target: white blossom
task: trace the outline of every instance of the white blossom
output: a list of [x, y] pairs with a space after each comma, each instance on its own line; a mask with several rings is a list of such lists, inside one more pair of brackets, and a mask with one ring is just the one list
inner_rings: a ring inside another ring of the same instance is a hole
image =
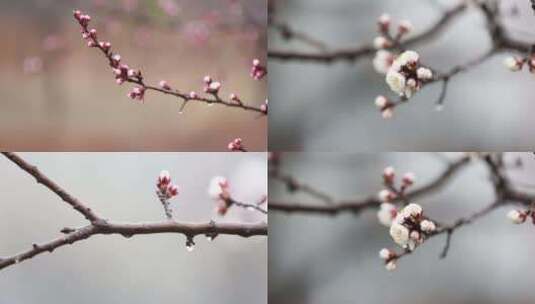
[[410, 64], [418, 63], [419, 61], [419, 55], [417, 52], [410, 50], [404, 52], [397, 57], [395, 61], [401, 66], [408, 65], [406, 64], [412, 63]]
[[409, 241], [409, 229], [401, 224], [395, 221], [391, 224], [390, 230], [390, 234], [395, 243], [404, 248], [408, 247]]
[[402, 209], [400, 213], [402, 217], [403, 218], [407, 218], [411, 217], [415, 218], [421, 215], [423, 211], [422, 207], [420, 205], [413, 203], [411, 203]]
[[380, 223], [385, 226], [390, 227], [393, 221], [397, 214], [397, 210], [395, 206], [393, 204], [389, 203], [382, 203], [378, 212], [377, 211], [377, 216]]
[[421, 67], [417, 69], [417, 75], [418, 79], [423, 80], [428, 80], [432, 79], [433, 75], [432, 71], [430, 69], [422, 67]]
[[389, 86], [391, 90], [399, 94], [399, 95], [403, 95], [405, 93], [406, 87], [406, 79], [404, 75], [395, 70], [396, 69], [390, 68], [392, 69], [389, 69], [386, 75], [386, 82]]
[[420, 229], [424, 232], [428, 232], [426, 233], [432, 232], [436, 230], [436, 227], [435, 223], [429, 220], [422, 220], [420, 223]]

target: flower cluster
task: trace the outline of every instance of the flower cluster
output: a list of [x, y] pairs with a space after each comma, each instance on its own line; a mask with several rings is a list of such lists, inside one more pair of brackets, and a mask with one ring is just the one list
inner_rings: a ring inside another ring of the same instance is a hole
[[170, 174], [167, 170], [162, 170], [157, 180], [157, 184], [156, 184], [158, 196], [167, 200], [177, 195], [178, 195], [178, 186], [174, 184], [171, 183], [171, 179]]
[[142, 82], [141, 70], [131, 68], [126, 64], [122, 63], [120, 54], [112, 53], [111, 48], [111, 43], [106, 41], [99, 41], [97, 34], [97, 30], [93, 28], [89, 29], [89, 24], [91, 20], [91, 16], [84, 14], [79, 10], [75, 10], [73, 13], [75, 19], [77, 20], [81, 27], [82, 38], [87, 41], [87, 46], [100, 49], [108, 59], [111, 68], [115, 77], [116, 83], [120, 85], [127, 81], [131, 81], [140, 84], [140, 85], [133, 88], [127, 95], [129, 97], [134, 100], [143, 101], [146, 88]]
[[267, 74], [267, 68], [261, 64], [259, 59], [254, 59], [252, 63], [252, 66], [250, 72], [251, 77], [256, 80], [260, 80], [264, 78]]
[[[437, 228], [434, 222], [424, 217], [422, 207], [417, 204], [411, 203], [398, 212], [390, 227], [390, 235], [394, 242], [406, 250], [412, 251], [425, 240], [426, 236], [430, 235], [435, 232]], [[397, 253], [389, 249], [383, 248], [379, 254], [381, 259], [385, 260], [385, 266], [387, 270], [391, 271], [396, 269], [396, 262], [399, 256]]]
[[[425, 217], [421, 206], [417, 204], [411, 203], [402, 208], [398, 208], [394, 203], [397, 200], [407, 202], [406, 190], [415, 183], [415, 175], [410, 172], [406, 173], [402, 176], [400, 185], [396, 186], [396, 174], [393, 167], [386, 167], [383, 172], [383, 182], [386, 188], [380, 191], [378, 195], [381, 203], [377, 216], [379, 222], [383, 225], [390, 228], [389, 233], [394, 242], [406, 250], [412, 251], [425, 240], [426, 235], [433, 233], [436, 229], [435, 223]], [[393, 271], [396, 267], [395, 263], [398, 256], [394, 251], [387, 249], [382, 249], [379, 256], [385, 261], [386, 268]]]
[[520, 71], [523, 69], [524, 65], [528, 65], [527, 66], [530, 73], [535, 73], [535, 54], [532, 54], [528, 57], [523, 58], [513, 57], [508, 57], [504, 59], [504, 65], [511, 71], [515, 72]]
[[166, 217], [170, 220], [172, 219], [172, 210], [170, 206], [169, 200], [178, 194], [178, 186], [171, 183], [171, 178], [169, 172], [163, 169], [157, 179], [156, 188], [157, 188], [156, 193], [159, 199], [163, 206]]
[[[420, 90], [425, 83], [433, 79], [433, 72], [428, 68], [421, 66], [419, 59], [419, 54], [413, 51], [406, 51], [396, 57], [391, 53], [384, 50], [379, 50], [374, 61], [374, 65], [377, 70], [381, 72], [386, 71], [386, 82], [389, 86], [391, 90], [400, 95], [402, 101], [406, 101], [415, 93]], [[375, 100], [375, 105], [380, 111], [383, 118], [387, 119], [392, 117], [394, 108], [399, 104], [392, 101], [383, 95], [378, 95]]]
[[[421, 65], [419, 55], [417, 52], [410, 50], [403, 51], [400, 42], [403, 37], [412, 30], [413, 26], [409, 21], [405, 20], [400, 22], [397, 28], [397, 32], [392, 33], [391, 26], [391, 19], [389, 15], [385, 14], [378, 18], [378, 29], [379, 35], [374, 40], [374, 47], [377, 50], [372, 62], [375, 70], [379, 73], [385, 75], [385, 80], [391, 90], [400, 96], [402, 101], [406, 101], [416, 93], [427, 82], [433, 80], [433, 74], [432, 70]], [[381, 112], [383, 118], [387, 119], [393, 117], [393, 109], [397, 104], [381, 95], [375, 99], [375, 104]]]
[[409, 98], [422, 87], [423, 84], [433, 78], [433, 74], [431, 70], [420, 65], [419, 58], [419, 54], [414, 51], [406, 51], [395, 58], [386, 75], [386, 82], [389, 86], [391, 90], [397, 93], [404, 98]]
[[238, 152], [247, 152], [247, 151], [242, 142], [242, 140], [241, 138], [237, 138], [233, 140], [228, 144], [228, 149], [229, 151]]
[[216, 211], [221, 216], [225, 215], [232, 204], [230, 196], [229, 188], [229, 184], [228, 180], [224, 177], [220, 176], [217, 176], [212, 178], [209, 185], [208, 192], [209, 196], [217, 202]]
[[403, 248], [411, 251], [415, 249], [417, 245], [421, 244], [424, 240], [425, 235], [431, 233], [436, 230], [436, 225], [431, 221], [423, 217], [423, 210], [421, 206], [417, 204], [411, 203], [402, 209], [397, 215], [395, 219], [394, 219], [390, 228], [390, 235], [396, 244], [397, 244]]

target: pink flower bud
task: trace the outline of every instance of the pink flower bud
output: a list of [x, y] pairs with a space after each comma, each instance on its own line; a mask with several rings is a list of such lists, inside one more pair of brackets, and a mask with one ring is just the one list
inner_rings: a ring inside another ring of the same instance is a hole
[[111, 43], [109, 42], [100, 42], [99, 44], [102, 49], [107, 52], [109, 51], [111, 47]]
[[189, 96], [190, 99], [196, 99], [198, 98], [198, 94], [196, 93], [197, 92], [191, 91], [188, 96]]
[[178, 193], [178, 186], [174, 184], [170, 184], [169, 186], [168, 184], [167, 191], [168, 197], [171, 198], [177, 195]]
[[121, 55], [117, 54], [113, 54], [113, 56], [111, 56], [111, 59], [113, 63], [115, 66], [119, 65], [119, 62], [121, 62]]
[[213, 81], [211, 77], [207, 75], [207, 77], [206, 75], [203, 79], [203, 82], [208, 85]]
[[242, 104], [242, 102], [238, 96], [235, 94], [233, 93], [229, 95], [230, 100], [231, 100], [237, 103], [238, 104]]
[[167, 90], [171, 90], [171, 88], [168, 83], [164, 80], [161, 80], [159, 83], [159, 85], [162, 89]]
[[137, 86], [132, 89], [132, 91], [127, 95], [132, 99], [141, 101], [145, 101], [144, 100], [145, 87], [139, 86]]
[[77, 20], [79, 20], [81, 15], [82, 14], [80, 10], [74, 10], [73, 13], [74, 18]]
[[394, 179], [395, 175], [395, 171], [393, 167], [389, 166], [385, 168], [383, 172], [383, 177], [386, 183], [392, 183]]
[[89, 32], [90, 37], [94, 39], [98, 38], [97, 37], [97, 33], [96, 29], [91, 29]]
[[265, 103], [260, 106], [260, 110], [264, 113], [267, 114], [268, 112], [268, 100], [266, 99]]
[[217, 94], [219, 91], [221, 87], [221, 83], [216, 81], [213, 81], [211, 82], [205, 86], [204, 91], [207, 93], [213, 94]]
[[224, 216], [228, 211], [228, 207], [226, 203], [227, 202], [222, 201], [218, 201], [218, 203], [216, 207], [216, 211], [220, 216]]
[[241, 138], [236, 138], [228, 144], [228, 150], [236, 152], [239, 151], [244, 151], [245, 149], [243, 146]]
[[401, 20], [400, 23], [398, 27], [399, 34], [403, 35], [404, 34], [408, 33], [408, 32], [412, 31], [413, 27], [412, 23], [410, 21], [406, 20]]
[[162, 170], [158, 178], [157, 182], [157, 186], [159, 189], [163, 191], [170, 183], [171, 181], [170, 173], [166, 170]]
[[413, 184], [415, 180], [415, 174], [411, 172], [407, 172], [402, 178], [402, 183], [407, 186], [409, 186]]
[[267, 69], [266, 67], [261, 65], [259, 59], [254, 59], [252, 65], [250, 72], [251, 77], [256, 80], [261, 80], [266, 74], [267, 76]]
[[389, 31], [390, 23], [391, 23], [391, 19], [390, 15], [386, 14], [382, 14], [378, 19], [377, 23], [378, 23], [379, 30], [381, 33], [385, 33]]

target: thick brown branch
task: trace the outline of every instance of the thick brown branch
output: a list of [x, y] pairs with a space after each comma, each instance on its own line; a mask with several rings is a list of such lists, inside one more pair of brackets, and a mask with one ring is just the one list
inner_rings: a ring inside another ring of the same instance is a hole
[[119, 234], [126, 237], [131, 237], [135, 235], [151, 234], [172, 233], [185, 235], [189, 240], [198, 235], [209, 235], [213, 237], [219, 235], [232, 235], [244, 237], [259, 236], [267, 235], [267, 223], [248, 224], [234, 223], [222, 223], [220, 224], [212, 222], [204, 223], [180, 223], [172, 221], [165, 222], [145, 223], [117, 223], [100, 221], [75, 230], [69, 233], [64, 236], [43, 244], [33, 244], [31, 249], [11, 257], [0, 258], [0, 270], [32, 258], [42, 253], [51, 252], [58, 248], [84, 240], [96, 235], [100, 235]]

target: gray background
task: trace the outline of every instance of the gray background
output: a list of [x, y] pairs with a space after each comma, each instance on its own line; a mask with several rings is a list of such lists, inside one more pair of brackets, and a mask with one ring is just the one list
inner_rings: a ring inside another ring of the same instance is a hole
[[[387, 272], [377, 254], [382, 247], [396, 248], [386, 228], [378, 223], [375, 211], [367, 211], [356, 217], [350, 214], [336, 216], [287, 215], [270, 211], [269, 282], [269, 303], [285, 304], [354, 303], [409, 304], [506, 303], [533, 303], [535, 299], [533, 287], [533, 256], [535, 252], [535, 228], [532, 224], [512, 225], [505, 215], [512, 207], [503, 207], [469, 226], [459, 229], [453, 236], [449, 255], [442, 261], [438, 257], [444, 246], [444, 235], [431, 239], [398, 262], [398, 270]], [[416, 186], [424, 185], [443, 170], [443, 159], [430, 153], [342, 154], [324, 153], [296, 154], [288, 153], [283, 156], [284, 171], [293, 174], [302, 181], [332, 194], [337, 199], [365, 198], [381, 190], [381, 171], [388, 165], [393, 165], [400, 174], [411, 170], [417, 175]], [[484, 165], [475, 163], [468, 166], [442, 191], [415, 201], [423, 206], [425, 213], [438, 221], [449, 223], [462, 216], [467, 216], [492, 202], [493, 192], [488, 180], [488, 173]], [[533, 154], [520, 154], [525, 164], [525, 169], [508, 171], [511, 177], [518, 185], [528, 183], [532, 185], [521, 189], [534, 192], [535, 162]], [[306, 196], [287, 194], [278, 182], [270, 182], [270, 200], [298, 201], [312, 204], [317, 203]], [[512, 162], [517, 155], [510, 155], [506, 158]]]
[[[511, 73], [501, 64], [506, 55], [501, 54], [473, 70], [452, 79], [443, 111], [434, 111], [440, 88], [439, 83], [426, 88], [411, 99], [410, 103], [395, 109], [394, 118], [388, 121], [383, 120], [374, 105], [374, 98], [381, 93], [393, 97], [382, 76], [374, 71], [370, 59], [363, 59], [356, 64], [341, 62], [329, 65], [270, 60], [269, 92], [271, 105], [269, 139], [270, 150], [345, 151], [437, 151], [525, 150], [532, 147], [534, 77], [527, 72]], [[376, 34], [376, 18], [384, 12], [390, 13], [394, 21], [407, 18], [415, 25], [414, 35], [427, 29], [440, 16], [439, 5], [450, 7], [459, 1], [333, 0], [295, 0], [279, 2], [279, 20], [286, 22], [295, 29], [309, 34], [335, 48], [355, 46], [371, 43]], [[463, 15], [437, 39], [416, 49], [426, 63], [441, 71], [475, 58], [490, 46], [485, 30], [484, 19], [478, 10], [472, 9]], [[504, 18], [514, 36], [525, 41], [534, 41], [535, 18], [527, 0], [502, 0], [504, 10], [510, 10], [513, 4], [519, 4], [520, 16]], [[315, 51], [299, 43], [285, 43], [276, 32], [270, 30], [269, 49]]]
[[[58, 249], [51, 254], [47, 253], [0, 271], [0, 303], [20, 304], [35, 303], [267, 303], [267, 237], [242, 238], [231, 236], [220, 236], [210, 243], [203, 237], [197, 237], [195, 251], [186, 252], [184, 236], [174, 234], [146, 235], [128, 239], [118, 236], [96, 236], [76, 244]], [[238, 200], [255, 201], [267, 191], [265, 154], [259, 153], [239, 154], [223, 153], [21, 153], [24, 158], [37, 166], [50, 177], [103, 216], [109, 220], [135, 222], [164, 220], [163, 210], [154, 192], [156, 178], [162, 169], [169, 169], [173, 179], [181, 188], [181, 193], [172, 201], [177, 221], [206, 222], [212, 219], [233, 222], [255, 222], [267, 220], [265, 216], [233, 208], [225, 218], [219, 218], [214, 211], [214, 202], [208, 197], [207, 188], [212, 175], [224, 175], [228, 177], [232, 188], [231, 192]], [[44, 242], [60, 236], [59, 230], [65, 226], [74, 227], [87, 224], [82, 217], [44, 187], [35, 183], [34, 179], [2, 156], [0, 160], [0, 256], [9, 256], [29, 249], [33, 242]]]

